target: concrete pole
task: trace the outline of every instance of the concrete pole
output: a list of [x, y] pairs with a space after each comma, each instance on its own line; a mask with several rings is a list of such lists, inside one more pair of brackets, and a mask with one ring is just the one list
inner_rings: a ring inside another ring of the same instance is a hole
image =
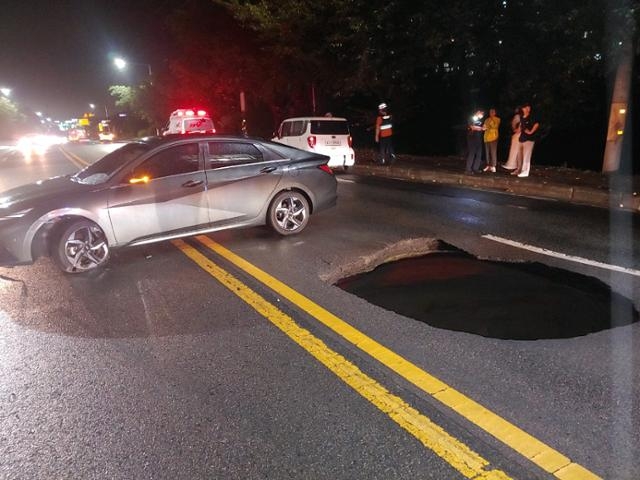
[[602, 169], [603, 173], [608, 173], [617, 172], [620, 168], [620, 162], [622, 151], [623, 138], [625, 133], [625, 129], [630, 103], [631, 82], [633, 57], [631, 41], [627, 41], [623, 46], [615, 78], [610, 109], [608, 129]]

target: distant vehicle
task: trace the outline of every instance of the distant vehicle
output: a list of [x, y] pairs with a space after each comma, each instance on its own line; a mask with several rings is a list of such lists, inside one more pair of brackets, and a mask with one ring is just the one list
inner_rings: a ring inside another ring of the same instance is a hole
[[101, 142], [111, 142], [115, 139], [115, 135], [111, 130], [108, 121], [103, 121], [98, 124], [98, 137]]
[[22, 136], [17, 142], [16, 147], [26, 158], [33, 154], [42, 155], [52, 146], [64, 143], [68, 140], [63, 136], [37, 133], [33, 133]]
[[195, 133], [212, 134], [216, 132], [212, 119], [208, 116], [207, 112], [201, 109], [178, 109], [171, 113], [168, 124], [162, 135], [181, 134], [190, 134]]
[[89, 137], [85, 129], [81, 128], [73, 128], [75, 129], [70, 129], [67, 133], [67, 135], [68, 141], [73, 142], [88, 141]]
[[274, 141], [305, 150], [330, 156], [328, 166], [332, 168], [341, 168], [346, 170], [355, 164], [355, 155], [352, 144], [348, 121], [344, 118], [327, 116], [323, 117], [306, 117], [288, 118], [281, 123]]
[[305, 230], [311, 215], [336, 205], [337, 181], [327, 163], [328, 157], [266, 141], [242, 137], [220, 137], [213, 135], [174, 135], [162, 138], [152, 137], [128, 143], [75, 174], [57, 177], [9, 190], [0, 194], [0, 253], [9, 254], [5, 264], [31, 263], [39, 256], [50, 254], [64, 272], [79, 273], [99, 268], [107, 263], [112, 248], [140, 245], [231, 228], [268, 225], [280, 235], [293, 235]]

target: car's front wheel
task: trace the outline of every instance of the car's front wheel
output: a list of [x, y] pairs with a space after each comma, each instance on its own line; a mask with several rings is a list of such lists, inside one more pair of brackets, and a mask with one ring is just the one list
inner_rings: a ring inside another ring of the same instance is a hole
[[278, 233], [282, 235], [290, 235], [299, 233], [305, 228], [309, 220], [310, 211], [308, 199], [301, 193], [293, 190], [280, 192], [271, 203], [268, 214], [269, 225]]
[[62, 270], [69, 273], [81, 273], [96, 269], [106, 264], [109, 257], [109, 249], [107, 240], [104, 233], [100, 227], [89, 220], [79, 219], [71, 222], [62, 227], [53, 246], [52, 255]]

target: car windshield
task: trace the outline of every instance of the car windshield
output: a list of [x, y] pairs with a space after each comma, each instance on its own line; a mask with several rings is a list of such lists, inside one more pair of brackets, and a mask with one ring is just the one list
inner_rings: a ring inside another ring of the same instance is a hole
[[105, 182], [111, 178], [122, 166], [146, 152], [151, 148], [149, 145], [141, 143], [130, 143], [108, 154], [93, 164], [88, 166], [73, 176], [72, 179], [80, 183], [87, 184], [100, 184]]
[[318, 135], [349, 135], [349, 130], [348, 123], [345, 121], [340, 121], [316, 120], [312, 120], [311, 123], [311, 133]]

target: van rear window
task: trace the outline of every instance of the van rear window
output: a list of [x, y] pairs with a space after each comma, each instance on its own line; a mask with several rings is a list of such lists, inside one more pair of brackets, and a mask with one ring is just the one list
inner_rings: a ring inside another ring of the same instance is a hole
[[347, 122], [343, 121], [312, 120], [311, 123], [311, 133], [319, 135], [349, 135], [349, 127]]

